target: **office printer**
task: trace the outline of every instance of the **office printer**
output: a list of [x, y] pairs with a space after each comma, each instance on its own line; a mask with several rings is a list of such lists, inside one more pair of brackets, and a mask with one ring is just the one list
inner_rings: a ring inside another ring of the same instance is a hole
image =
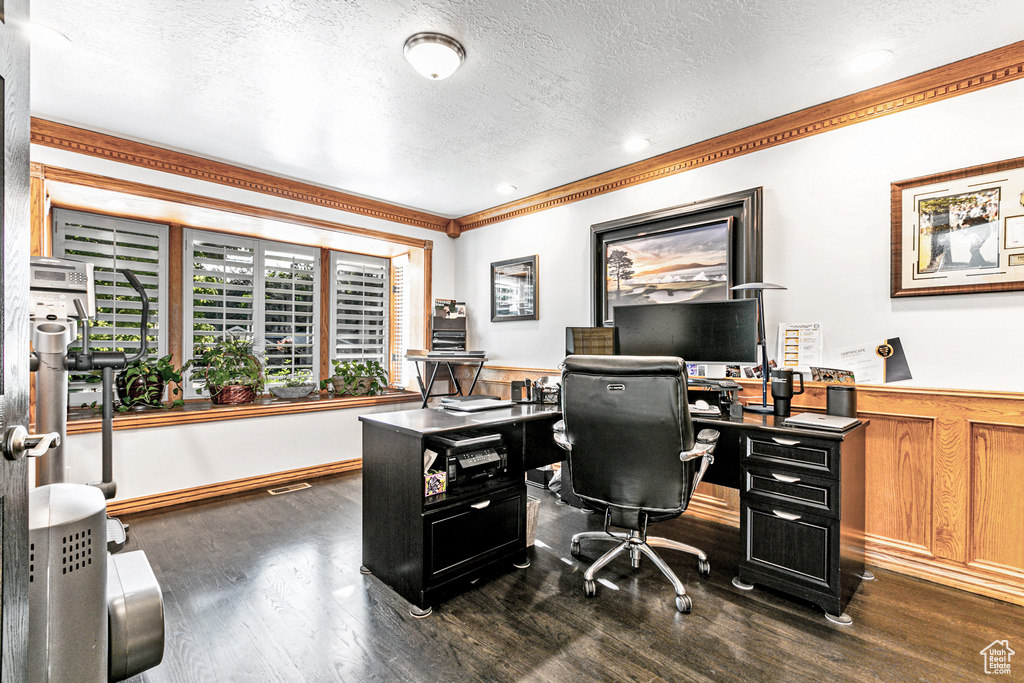
[[433, 436], [428, 439], [428, 447], [438, 453], [438, 457], [444, 464], [447, 475], [447, 485], [449, 490], [505, 473], [507, 468], [507, 449], [500, 434], [490, 433], [479, 430], [467, 430], [459, 433]]

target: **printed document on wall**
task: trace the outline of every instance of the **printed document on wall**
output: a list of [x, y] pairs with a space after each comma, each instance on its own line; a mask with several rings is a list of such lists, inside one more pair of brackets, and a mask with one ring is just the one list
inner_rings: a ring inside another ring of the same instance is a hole
[[818, 323], [780, 323], [778, 339], [778, 356], [780, 368], [804, 368], [820, 364], [822, 345], [822, 325]]

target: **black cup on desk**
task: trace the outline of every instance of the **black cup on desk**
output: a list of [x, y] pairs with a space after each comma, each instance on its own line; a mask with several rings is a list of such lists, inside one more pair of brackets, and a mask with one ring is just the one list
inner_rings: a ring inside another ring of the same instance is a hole
[[[790, 416], [791, 401], [792, 397], [803, 393], [804, 389], [802, 373], [796, 372], [789, 368], [771, 370], [771, 394], [773, 398], [774, 414], [780, 417], [786, 417]], [[799, 377], [799, 390], [794, 389], [794, 377]]]
[[857, 405], [856, 388], [853, 386], [835, 385], [827, 386], [826, 401], [826, 414], [857, 418]]

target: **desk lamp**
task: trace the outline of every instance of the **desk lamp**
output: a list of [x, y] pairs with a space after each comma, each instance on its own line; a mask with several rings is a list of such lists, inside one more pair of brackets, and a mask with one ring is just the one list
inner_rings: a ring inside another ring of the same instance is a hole
[[785, 290], [786, 287], [774, 284], [761, 282], [752, 282], [731, 287], [731, 291], [741, 291], [752, 290], [756, 292], [758, 325], [758, 346], [760, 350], [762, 370], [762, 404], [748, 404], [743, 407], [746, 411], [758, 413], [772, 413], [775, 408], [767, 403], [769, 373], [769, 363], [766, 346], [765, 319], [763, 301], [763, 291], [767, 289]]

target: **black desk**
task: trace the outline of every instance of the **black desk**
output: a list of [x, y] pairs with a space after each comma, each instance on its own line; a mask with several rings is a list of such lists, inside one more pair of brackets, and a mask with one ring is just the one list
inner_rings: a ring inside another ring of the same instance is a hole
[[[516, 566], [528, 567], [526, 539], [526, 500], [525, 471], [560, 461], [564, 452], [553, 442], [552, 426], [562, 415], [555, 405], [519, 405], [471, 414], [437, 409], [410, 410], [361, 416], [363, 436], [363, 480], [362, 561], [364, 573], [372, 573], [414, 605], [413, 616], [429, 615], [431, 606], [463, 591], [480, 575]], [[508, 450], [507, 471], [501, 476], [432, 496], [424, 497], [423, 454], [428, 437], [476, 428], [501, 434]]]
[[[406, 355], [405, 360], [416, 363], [417, 379], [421, 394], [423, 408], [427, 407], [429, 399], [433, 397], [459, 396], [472, 394], [474, 388], [483, 366], [487, 359], [479, 356], [449, 356], [441, 357], [419, 356], [412, 356]], [[449, 377], [456, 390], [452, 392], [441, 394], [432, 393], [433, 385], [440, 365], [444, 365], [448, 372]], [[476, 366], [476, 370], [468, 391], [463, 394], [461, 385], [453, 370], [451, 365], [463, 365]], [[434, 363], [428, 370], [428, 363]], [[424, 373], [429, 374], [425, 379]]]
[[[430, 606], [464, 590], [481, 572], [526, 561], [524, 471], [563, 460], [564, 454], [554, 443], [550, 430], [561, 414], [557, 405], [518, 405], [479, 413], [459, 413], [436, 409], [404, 411], [362, 416], [363, 428], [363, 566], [416, 606], [414, 613], [428, 613]], [[741, 560], [735, 586], [746, 589], [758, 583], [819, 604], [831, 619], [845, 623], [843, 612], [863, 576], [865, 424], [843, 433], [785, 428], [774, 416], [747, 414], [742, 418], [693, 417], [695, 429], [712, 428], [721, 432], [713, 464], [707, 470], [703, 481], [741, 490]], [[509, 449], [508, 477], [491, 480], [484, 487], [423, 498], [423, 444], [429, 436], [471, 428], [501, 432]], [[563, 471], [563, 488], [572, 485]]]

